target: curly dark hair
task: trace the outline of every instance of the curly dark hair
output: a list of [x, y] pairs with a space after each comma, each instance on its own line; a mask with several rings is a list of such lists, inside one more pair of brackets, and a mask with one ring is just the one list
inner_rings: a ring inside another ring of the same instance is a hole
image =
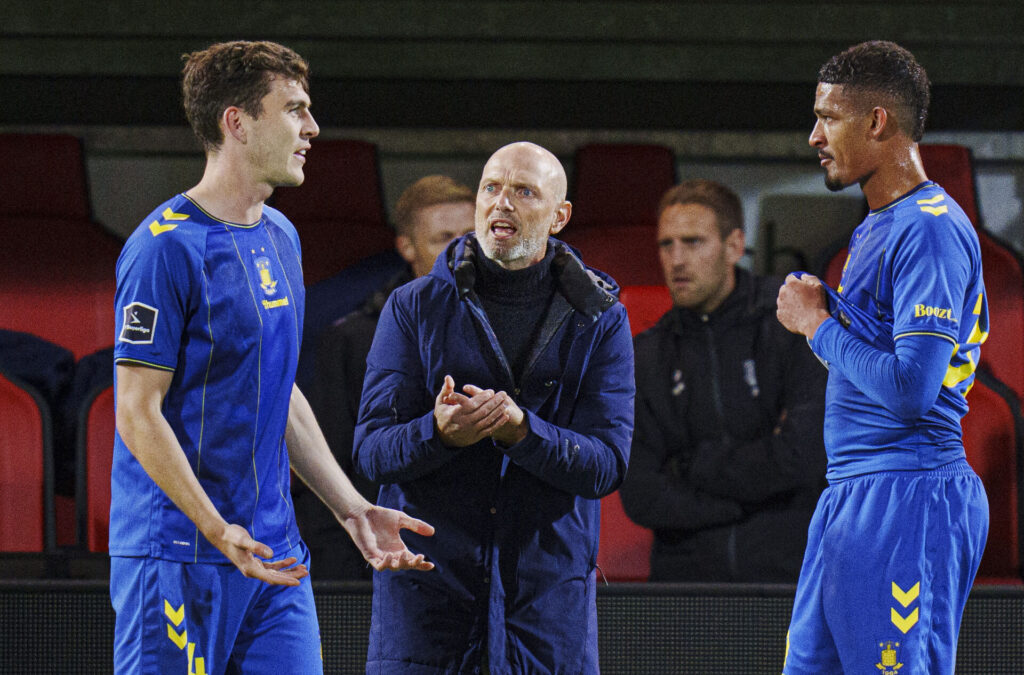
[[219, 123], [221, 114], [227, 107], [237, 106], [256, 119], [262, 112], [262, 100], [270, 91], [272, 81], [276, 76], [297, 81], [308, 94], [309, 68], [305, 60], [292, 50], [282, 45], [267, 41], [233, 41], [214, 44], [204, 50], [181, 55], [184, 61], [182, 89], [186, 116], [194, 132], [207, 152], [218, 149], [224, 140]]
[[734, 191], [719, 183], [704, 179], [695, 179], [682, 182], [668, 190], [662, 197], [659, 204], [658, 215], [659, 219], [666, 209], [673, 205], [700, 204], [710, 209], [715, 213], [719, 234], [723, 240], [734, 230], [743, 228], [744, 220], [741, 201]]
[[930, 83], [925, 70], [908, 50], [895, 43], [887, 41], [870, 41], [853, 46], [834, 56], [821, 67], [817, 82], [841, 85], [867, 97], [873, 106], [876, 102], [894, 112], [899, 128], [915, 142], [920, 141], [923, 135], [930, 101]]

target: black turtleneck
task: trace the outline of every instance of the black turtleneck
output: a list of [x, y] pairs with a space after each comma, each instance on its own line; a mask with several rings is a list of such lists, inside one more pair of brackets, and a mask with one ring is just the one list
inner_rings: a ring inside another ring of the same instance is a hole
[[545, 258], [536, 264], [520, 270], [507, 270], [488, 258], [474, 241], [477, 250], [476, 262], [477, 274], [474, 289], [481, 302], [511, 369], [516, 382], [520, 381], [533, 340], [543, 320], [555, 289], [555, 280], [551, 272], [551, 264], [554, 254], [553, 247], [548, 246]]

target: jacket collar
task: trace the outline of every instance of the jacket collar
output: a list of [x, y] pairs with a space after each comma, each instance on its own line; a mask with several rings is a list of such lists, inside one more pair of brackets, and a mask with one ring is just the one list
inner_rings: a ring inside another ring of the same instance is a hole
[[[550, 237], [547, 244], [555, 250], [551, 263], [558, 293], [577, 311], [594, 321], [605, 311], [614, 305], [617, 300], [619, 288], [611, 277], [586, 267], [580, 259], [576, 251], [560, 240]], [[459, 297], [464, 299], [472, 293], [476, 280], [476, 262], [477, 250], [474, 233], [469, 233], [451, 243], [435, 265], [432, 275], [442, 276], [456, 287]]]

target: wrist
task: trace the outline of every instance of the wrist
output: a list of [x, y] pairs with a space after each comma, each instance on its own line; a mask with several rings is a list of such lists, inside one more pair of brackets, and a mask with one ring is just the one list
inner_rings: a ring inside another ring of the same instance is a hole
[[816, 332], [825, 321], [832, 316], [825, 310], [819, 310], [811, 320], [807, 323], [804, 331], [803, 332], [808, 340], [812, 340]]

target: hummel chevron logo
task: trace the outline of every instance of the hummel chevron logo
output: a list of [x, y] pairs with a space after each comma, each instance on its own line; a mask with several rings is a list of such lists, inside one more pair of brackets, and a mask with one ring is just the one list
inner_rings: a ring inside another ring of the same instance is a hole
[[918, 598], [920, 591], [920, 582], [917, 583], [907, 591], [903, 591], [895, 582], [892, 582], [892, 596], [904, 607], [908, 607], [911, 602]]
[[175, 611], [165, 598], [164, 612], [168, 619], [176, 626], [180, 626], [184, 618], [184, 603]]
[[[178, 224], [162, 223], [158, 221], [154, 221], [149, 225], [149, 229], [154, 237], [166, 232], [170, 231], [176, 228]], [[188, 214], [182, 214], [173, 212], [170, 208], [165, 208], [161, 215], [162, 219], [166, 221], [183, 221], [189, 218]]]
[[161, 215], [164, 220], [187, 220], [190, 216], [187, 214], [181, 214], [173, 212], [170, 208], [165, 208]]
[[896, 610], [895, 608], [891, 608], [891, 621], [901, 632], [905, 634], [918, 622], [919, 616], [919, 609], [915, 608], [911, 614], [906, 617], [901, 616]]
[[170, 231], [176, 228], [178, 224], [162, 224], [155, 220], [148, 225], [150, 231], [154, 237], [166, 232]]

